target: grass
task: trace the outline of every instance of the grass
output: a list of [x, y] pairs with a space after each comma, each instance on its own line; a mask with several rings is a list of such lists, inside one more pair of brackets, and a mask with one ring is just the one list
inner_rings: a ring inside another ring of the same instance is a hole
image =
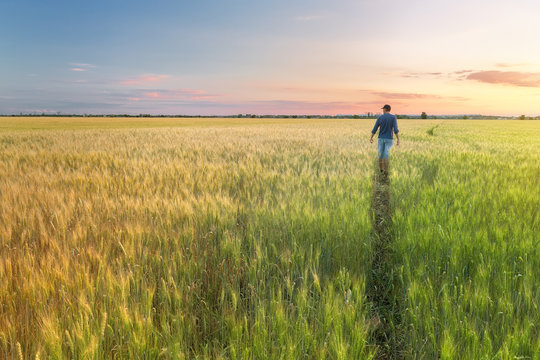
[[434, 133], [435, 129], [439, 127], [440, 125], [440, 123], [439, 123], [437, 124], [436, 124], [427, 130], [426, 133], [431, 136], [434, 136]]
[[284, 118], [189, 118], [177, 118], [157, 117], [153, 118], [137, 117], [45, 117], [0, 117], [0, 132], [4, 132], [38, 130], [74, 130], [97, 129], [126, 129], [149, 128], [157, 128], [172, 127], [176, 128], [195, 127], [199, 128], [204, 127], [231, 127], [260, 125], [301, 124], [322, 124], [328, 121], [327, 119]]
[[399, 199], [394, 217], [396, 236], [395, 245], [396, 263], [401, 265], [403, 282], [407, 297], [403, 309], [406, 343], [410, 344], [411, 358], [420, 347], [427, 358], [538, 358], [540, 354], [538, 327], [540, 323], [540, 283], [538, 279], [540, 268], [540, 224], [539, 215], [540, 191], [537, 183], [540, 173], [538, 122], [464, 122], [445, 125], [431, 141], [412, 152], [397, 153], [395, 167], [399, 169], [393, 182], [394, 198]]
[[[373, 341], [380, 328], [368, 294], [377, 240], [373, 233], [370, 213], [375, 148], [367, 140], [373, 123], [363, 120], [275, 119], [138, 119], [0, 118], [0, 358], [64, 358], [261, 359], [265, 358], [356, 359], [381, 357], [380, 345]], [[426, 133], [436, 122], [401, 120], [402, 145], [392, 150], [392, 214], [390, 260], [385, 268], [392, 272], [400, 293], [394, 295], [401, 320], [390, 331], [403, 344], [395, 358], [539, 358], [540, 291], [539, 208], [540, 121], [446, 121], [434, 137]]]

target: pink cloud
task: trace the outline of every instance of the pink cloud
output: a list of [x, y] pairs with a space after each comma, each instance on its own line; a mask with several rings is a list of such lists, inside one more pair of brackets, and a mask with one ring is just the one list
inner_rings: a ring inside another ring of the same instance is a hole
[[319, 20], [324, 18], [323, 16], [319, 15], [306, 15], [304, 16], [298, 16], [294, 18], [296, 21], [305, 22]]
[[130, 78], [125, 80], [120, 81], [120, 84], [125, 85], [142, 85], [152, 83], [157, 83], [162, 81], [170, 77], [169, 75], [160, 75], [150, 74], [146, 74], [134, 78]]
[[69, 63], [70, 69], [70, 71], [80, 72], [84, 72], [89, 70], [92, 69], [96, 68], [96, 66], [92, 64], [84, 63]]
[[371, 91], [366, 91], [373, 95], [383, 98], [388, 99], [400, 99], [404, 100], [417, 99], [438, 99], [442, 97], [438, 95], [427, 94], [409, 93], [390, 92], [372, 91]]
[[411, 93], [393, 92], [389, 92], [369, 90], [362, 90], [360, 91], [374, 96], [381, 99], [378, 101], [391, 100], [397, 101], [402, 100], [413, 100], [417, 99], [424, 100], [438, 100], [461, 101], [466, 101], [471, 99], [463, 97], [455, 96], [444, 96], [433, 94]]
[[156, 99], [161, 97], [161, 94], [158, 92], [145, 92], [144, 95], [147, 98], [151, 98]]
[[95, 68], [96, 66], [97, 65], [85, 63], [70, 63], [71, 66], [83, 68]]
[[524, 62], [522, 63], [497, 63], [496, 66], [502, 68], [515, 67], [524, 66], [535, 65], [530, 63]]
[[465, 79], [471, 80], [475, 80], [481, 82], [493, 84], [500, 84], [516, 86], [521, 87], [540, 87], [540, 73], [515, 72], [511, 71], [480, 71], [469, 74]]
[[443, 73], [441, 72], [406, 72], [401, 74], [401, 77], [408, 78], [412, 78], [431, 77], [439, 77], [443, 75]]
[[165, 89], [159, 90], [147, 91], [143, 93], [143, 97], [147, 99], [166, 100], [183, 100], [204, 101], [202, 100], [213, 101], [216, 97], [220, 97], [223, 95], [209, 94], [202, 90], [194, 89]]
[[474, 71], [472, 70], [462, 70], [458, 71], [455, 71], [454, 74], [459, 75], [461, 75], [471, 73]]

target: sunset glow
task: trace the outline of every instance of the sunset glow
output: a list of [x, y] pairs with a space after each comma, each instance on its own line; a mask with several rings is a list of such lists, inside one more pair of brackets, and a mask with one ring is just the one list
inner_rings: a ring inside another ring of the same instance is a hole
[[138, 1], [97, 1], [84, 3], [54, 0], [49, 2], [31, 1], [6, 2], [0, 5], [0, 43], [5, 50], [0, 58], [0, 114], [43, 112], [51, 113], [227, 115], [241, 113], [264, 114], [359, 114], [378, 112], [381, 104], [390, 103], [397, 114], [417, 114], [424, 111], [430, 114], [540, 115], [540, 47], [536, 45], [540, 34], [537, 24], [540, 3], [534, 0], [501, 1], [401, 1], [397, 0], [281, 1], [162, 1], [158, 3]]

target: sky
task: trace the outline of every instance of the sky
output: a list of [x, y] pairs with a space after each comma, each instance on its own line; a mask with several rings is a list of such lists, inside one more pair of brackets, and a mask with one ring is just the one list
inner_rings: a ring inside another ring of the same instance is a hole
[[38, 113], [83, 114], [164, 114], [207, 115], [260, 114], [352, 114], [379, 113], [382, 105], [389, 103], [396, 114], [429, 114], [540, 115], [540, 1], [536, 0], [225, 0], [64, 0], [3, 0], [0, 4], [0, 114]]

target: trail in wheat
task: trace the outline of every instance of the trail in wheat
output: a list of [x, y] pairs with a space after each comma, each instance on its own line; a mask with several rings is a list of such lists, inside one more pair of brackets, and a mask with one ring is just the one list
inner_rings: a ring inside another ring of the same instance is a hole
[[377, 359], [400, 359], [400, 344], [398, 331], [401, 318], [399, 311], [398, 297], [401, 293], [394, 272], [394, 265], [392, 248], [393, 236], [392, 223], [391, 190], [389, 175], [381, 173], [377, 168], [373, 180], [373, 194], [371, 207], [372, 217], [373, 258], [366, 291], [372, 307], [372, 319], [376, 325], [371, 336], [371, 343], [377, 346]]

